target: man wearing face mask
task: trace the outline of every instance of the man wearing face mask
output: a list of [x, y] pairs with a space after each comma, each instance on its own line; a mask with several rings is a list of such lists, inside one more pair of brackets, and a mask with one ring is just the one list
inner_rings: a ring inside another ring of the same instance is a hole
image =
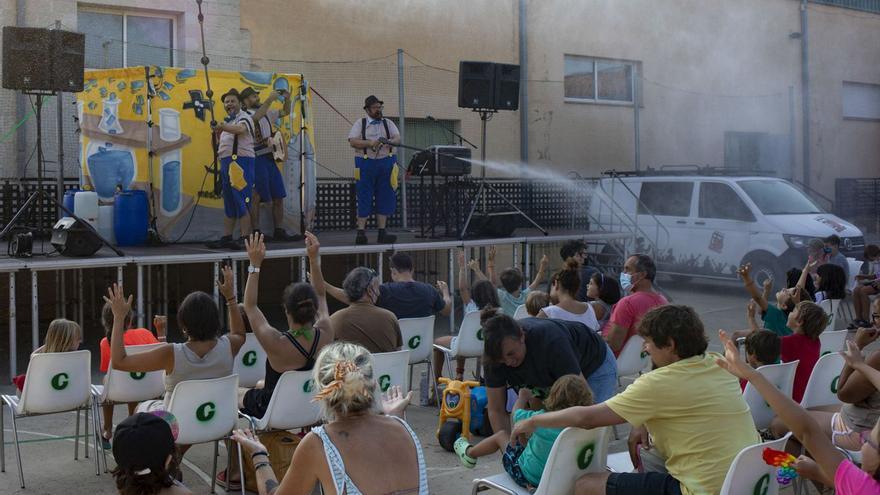
[[651, 257], [643, 254], [633, 254], [626, 260], [623, 271], [620, 275], [620, 286], [626, 295], [614, 307], [610, 320], [603, 335], [616, 356], [618, 356], [629, 338], [637, 333], [637, 326], [643, 316], [651, 309], [668, 303], [665, 297], [654, 290], [653, 284], [656, 274], [656, 266]]
[[400, 133], [393, 121], [384, 118], [382, 111], [384, 103], [375, 96], [371, 95], [365, 99], [364, 109], [367, 115], [354, 123], [348, 136], [349, 145], [356, 150], [355, 163], [355, 172], [357, 203], [357, 228], [356, 245], [368, 244], [365, 228], [368, 217], [375, 212], [378, 229], [378, 244], [388, 244], [396, 242], [396, 236], [387, 234], [386, 229], [387, 217], [394, 213], [397, 201], [398, 169], [392, 145], [400, 145]]
[[355, 343], [364, 347], [372, 353], [397, 351], [403, 346], [402, 336], [397, 318], [393, 313], [375, 305], [380, 293], [378, 274], [373, 270], [362, 266], [352, 270], [343, 281], [343, 290], [350, 306], [334, 313], [330, 319], [335, 336], [335, 340]]

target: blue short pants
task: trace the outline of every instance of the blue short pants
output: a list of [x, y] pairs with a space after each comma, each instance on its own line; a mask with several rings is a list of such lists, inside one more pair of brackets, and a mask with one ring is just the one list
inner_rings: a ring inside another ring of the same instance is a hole
[[516, 446], [507, 445], [507, 446], [502, 456], [502, 463], [505, 470], [518, 485], [528, 489], [529, 483], [524, 474], [518, 462], [518, 460], [525, 448], [525, 446], [517, 444]]
[[270, 202], [274, 199], [281, 199], [286, 197], [286, 192], [283, 177], [271, 153], [260, 155], [255, 158], [255, 183], [254, 187], [255, 191], [259, 196], [261, 202]]
[[[355, 174], [358, 209], [357, 216], [361, 218], [369, 217], [374, 211], [380, 215], [390, 216], [395, 212], [397, 200], [396, 189], [396, 155], [380, 159], [369, 159], [361, 157], [355, 157]], [[375, 197], [375, 209], [373, 202]]]
[[222, 193], [225, 217], [230, 218], [240, 218], [249, 214], [249, 210], [254, 180], [254, 157], [244, 157], [238, 156], [236, 162], [241, 168], [246, 185], [241, 189], [233, 187], [230, 175], [230, 165], [232, 161], [232, 157], [224, 157], [220, 158], [221, 170]]

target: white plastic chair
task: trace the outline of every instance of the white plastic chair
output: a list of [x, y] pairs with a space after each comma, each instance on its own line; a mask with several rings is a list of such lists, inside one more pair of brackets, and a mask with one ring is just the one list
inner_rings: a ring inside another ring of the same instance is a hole
[[845, 362], [842, 356], [837, 351], [824, 355], [817, 361], [812, 371], [800, 404], [804, 408], [833, 405], [838, 405], [842, 402], [837, 398], [838, 380], [843, 369]]
[[[14, 444], [21, 488], [25, 488], [17, 424], [19, 418], [74, 411], [76, 412], [76, 429], [74, 459], [78, 459], [79, 439], [80, 411], [85, 411], [85, 457], [88, 458], [89, 438], [89, 412], [92, 411], [92, 424], [94, 432], [98, 432], [97, 412], [91, 392], [91, 353], [86, 350], [68, 352], [32, 354], [27, 368], [25, 384], [20, 398], [15, 395], [2, 395], [0, 398], [11, 413]], [[3, 428], [3, 417], [4, 407], [0, 404], [0, 472], [5, 472], [5, 444]], [[96, 476], [100, 474], [100, 468], [98, 456], [98, 440], [96, 434], [93, 439], [94, 447]]]
[[[97, 402], [97, 406], [146, 401], [160, 397], [164, 394], [165, 390], [164, 384], [165, 370], [149, 372], [126, 372], [114, 370], [112, 360], [109, 365], [104, 385], [92, 385], [92, 391]], [[126, 346], [126, 354], [136, 354], [144, 352], [166, 344], [159, 343], [133, 346]], [[102, 450], [102, 457], [104, 465], [104, 471], [107, 472], [106, 450]], [[97, 423], [100, 427], [102, 419], [98, 417]]]
[[789, 433], [782, 438], [772, 441], [749, 446], [740, 451], [734, 459], [729, 468], [719, 495], [759, 494], [764, 495], [777, 495], [779, 491], [779, 485], [776, 479], [777, 468], [764, 462], [763, 457], [763, 450], [767, 448], [778, 450], [783, 450], [791, 434]]
[[264, 378], [265, 372], [266, 352], [260, 344], [255, 334], [250, 333], [246, 335], [245, 342], [234, 359], [233, 374], [239, 375], [239, 386], [245, 388], [252, 388], [256, 386], [258, 381]]
[[840, 299], [825, 299], [818, 303], [819, 305], [825, 312], [829, 316], [829, 320], [824, 332], [844, 329], [845, 318], [843, 314], [844, 305]]
[[850, 279], [847, 288], [850, 293], [853, 291], [858, 284], [856, 277], [860, 273], [862, 266], [864, 262], [853, 258], [847, 257], [846, 259], [848, 264]]
[[271, 430], [287, 430], [307, 427], [320, 422], [320, 409], [318, 403], [312, 401], [315, 391], [314, 383], [311, 371], [287, 371], [281, 375], [271, 397], [265, 413], [262, 418], [257, 419], [240, 412], [240, 415], [250, 421], [252, 430], [260, 432]]
[[530, 317], [527, 310], [525, 305], [519, 305], [516, 309], [514, 314], [513, 317], [514, 320], [519, 320]]
[[379, 386], [379, 391], [384, 393], [393, 385], [400, 386], [405, 395], [410, 389], [407, 382], [410, 351], [406, 348], [405, 350], [382, 353], [373, 353], [373, 375]]
[[[787, 397], [792, 397], [793, 384], [796, 370], [800, 360], [785, 363], [762, 366], [756, 369], [760, 373]], [[748, 405], [755, 424], [758, 430], [762, 430], [768, 428], [772, 419], [775, 415], [764, 399], [751, 383], [748, 383], [743, 393], [743, 397]]]
[[[460, 358], [481, 358], [483, 353], [483, 341], [482, 330], [480, 324], [480, 311], [474, 311], [464, 315], [464, 316], [457, 335], [453, 337], [449, 348], [434, 343], [434, 348], [440, 350], [445, 354], [447, 367], [449, 368], [449, 376], [452, 376], [452, 372], [451, 359]], [[479, 365], [477, 368], [479, 374]]]
[[617, 359], [617, 364], [618, 386], [621, 386], [621, 377], [630, 376], [638, 376], [645, 370], [650, 368], [651, 361], [649, 356], [644, 350], [645, 339], [639, 335], [632, 335], [627, 341], [621, 351]]
[[[215, 493], [219, 441], [226, 438], [236, 426], [238, 407], [237, 399], [238, 385], [238, 375], [231, 375], [226, 377], [213, 379], [182, 381], [175, 386], [168, 403], [168, 411], [177, 418], [179, 425], [179, 432], [176, 443], [180, 445], [190, 445], [209, 442], [214, 442], [213, 468], [211, 474], [211, 493]], [[240, 472], [241, 471], [241, 450], [239, 445], [238, 450]], [[228, 456], [231, 461], [232, 449], [228, 449]], [[242, 494], [244, 494], [244, 487], [242, 483]]]
[[[608, 428], [604, 427], [588, 430], [569, 426], [563, 430], [557, 438], [551, 450], [539, 484], [533, 495], [567, 495], [573, 493], [576, 480], [587, 473], [599, 473], [605, 471], [609, 442]], [[508, 474], [504, 472], [487, 478], [474, 479], [472, 494], [491, 489], [512, 495], [527, 495], [531, 492], [516, 484]]]
[[[409, 388], [412, 389], [412, 376], [415, 364], [427, 363], [427, 370], [429, 382], [436, 386], [436, 377], [433, 377], [432, 354], [432, 349], [431, 344], [433, 341], [435, 317], [436, 316], [432, 315], [427, 317], [400, 319], [399, 324], [404, 344], [404, 348], [409, 349]], [[435, 389], [435, 396], [439, 396], [437, 394]]]
[[847, 330], [832, 331], [827, 329], [819, 335], [820, 343], [820, 357], [831, 353], [835, 353], [846, 350], [844, 348], [848, 332]]

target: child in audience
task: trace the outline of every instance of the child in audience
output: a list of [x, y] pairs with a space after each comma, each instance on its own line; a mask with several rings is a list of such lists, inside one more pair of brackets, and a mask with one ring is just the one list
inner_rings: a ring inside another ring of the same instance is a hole
[[550, 295], [546, 292], [538, 290], [530, 291], [526, 299], [526, 312], [532, 317], [537, 317], [540, 311], [550, 305]]
[[[798, 284], [800, 270], [793, 284], [791, 281], [792, 270], [788, 275], [788, 287], [777, 292], [775, 296], [777, 304], [768, 304], [768, 297], [772, 287], [772, 281], [768, 279], [764, 282], [763, 291], [759, 290], [757, 285], [751, 277], [751, 264], [744, 264], [738, 271], [746, 289], [761, 312], [764, 328], [773, 332], [780, 336], [792, 335], [793, 331], [786, 325], [789, 315], [800, 301], [807, 300], [807, 292], [803, 286]], [[749, 331], [734, 333], [734, 339], [747, 335]], [[753, 319], [750, 318], [750, 325]]]
[[621, 291], [619, 283], [614, 277], [607, 277], [601, 272], [598, 271], [591, 276], [587, 290], [587, 296], [590, 300], [600, 327], [599, 332], [604, 332], [612, 313], [613, 306], [621, 299]]
[[817, 288], [814, 297], [815, 302], [819, 303], [826, 299], [835, 300], [840, 300], [845, 299], [847, 279], [845, 271], [838, 265], [831, 263], [827, 263], [819, 265], [816, 261], [808, 261], [800, 276], [797, 286], [802, 289], [806, 288], [807, 280], [810, 278], [809, 273], [815, 270], [815, 280]]
[[538, 288], [544, 281], [549, 262], [546, 254], [542, 256], [535, 278], [527, 288], [522, 288], [524, 278], [522, 272], [517, 268], [512, 267], [504, 269], [499, 276], [496, 276], [495, 265], [496, 251], [495, 246], [489, 246], [487, 254], [487, 275], [482, 274], [474, 259], [468, 264], [473, 269], [477, 278], [482, 279], [488, 278], [497, 289], [497, 294], [501, 309], [507, 315], [513, 317], [517, 308], [525, 303], [529, 292]]
[[[754, 368], [779, 363], [781, 342], [779, 335], [767, 330], [759, 330], [750, 334], [746, 337], [744, 345], [748, 363]], [[741, 379], [741, 387], [744, 391], [747, 382]]]
[[[129, 346], [153, 344], [166, 340], [167, 317], [158, 315], [154, 318], [154, 326], [157, 332], [156, 336], [149, 330], [145, 328], [131, 328], [133, 316], [131, 311], [126, 317], [123, 325], [124, 331], [124, 345]], [[99, 343], [101, 361], [99, 369], [102, 373], [107, 373], [110, 365], [110, 338], [112, 337], [113, 323], [114, 318], [112, 308], [108, 302], [104, 304], [101, 319], [106, 335]], [[102, 406], [103, 420], [102, 444], [104, 449], [109, 449], [113, 430], [113, 422], [114, 404], [106, 404]], [[133, 414], [138, 402], [127, 403], [129, 417]]]
[[857, 283], [853, 290], [853, 300], [855, 315], [855, 319], [849, 327], [849, 329], [854, 329], [871, 326], [869, 312], [870, 300], [870, 296], [880, 293], [880, 246], [873, 244], [868, 244], [864, 250], [864, 261], [861, 266], [859, 273], [855, 277]]
[[820, 345], [819, 336], [828, 324], [828, 317], [821, 307], [811, 301], [801, 301], [789, 315], [787, 325], [795, 333], [781, 338], [780, 349], [781, 362], [799, 361], [795, 375], [792, 397], [796, 402], [800, 402], [816, 361], [819, 359]]
[[[161, 415], [152, 413], [137, 413], [125, 419], [117, 426], [113, 439], [113, 454], [117, 465], [112, 471], [119, 495], [188, 495], [192, 492], [173, 478], [178, 469], [178, 462], [175, 450], [176, 431]], [[174, 418], [167, 413], [162, 412], [167, 417]]]
[[[83, 338], [81, 327], [75, 322], [65, 319], [55, 319], [49, 325], [46, 336], [44, 341], [44, 345], [34, 350], [32, 354], [43, 353], [48, 353], [69, 352], [78, 350]], [[22, 374], [13, 378], [13, 382], [17, 388], [19, 393], [23, 390], [26, 379], [26, 374]]]
[[[732, 374], [753, 384], [776, 414], [779, 420], [784, 423], [803, 444], [812, 457], [800, 456], [795, 465], [799, 475], [835, 488], [837, 495], [880, 495], [880, 448], [880, 422], [866, 435], [860, 452], [862, 458], [861, 469], [845, 457], [843, 453], [834, 446], [820, 424], [793, 400], [787, 397], [762, 375], [742, 361], [733, 342], [724, 331], [719, 331], [720, 339], [725, 350], [724, 356], [717, 359], [718, 364]], [[880, 387], [880, 376], [870, 367], [861, 366], [860, 370], [870, 378], [875, 387]], [[853, 355], [846, 359], [854, 365], [857, 358]]]
[[[505, 470], [520, 486], [530, 489], [539, 485], [551, 448], [563, 428], [537, 428], [526, 444], [511, 445], [510, 431], [501, 430], [472, 446], [465, 437], [459, 437], [454, 444], [454, 449], [464, 467], [474, 468], [478, 458], [492, 454], [497, 451], [503, 451], [502, 463]], [[534, 398], [528, 388], [521, 388], [513, 410], [514, 423], [545, 412], [562, 410], [571, 407], [592, 405], [593, 399], [592, 392], [581, 375], [568, 374], [561, 377], [554, 382], [547, 397], [543, 402], [544, 410], [527, 410], [526, 406]]]

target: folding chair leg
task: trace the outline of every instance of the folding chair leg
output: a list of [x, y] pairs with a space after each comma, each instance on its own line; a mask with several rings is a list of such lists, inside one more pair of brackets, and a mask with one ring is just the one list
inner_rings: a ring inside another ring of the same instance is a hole
[[80, 435], [80, 410], [76, 410], [75, 417], [76, 415], [75, 433], [74, 444], [75, 448], [74, 455], [74, 460], [78, 460]]
[[18, 465], [20, 485], [23, 490], [25, 487], [20, 449], [18, 433], [17, 428], [16, 416], [13, 410], [11, 416], [13, 429], [16, 457]]
[[[93, 397], [90, 402], [90, 407], [92, 408], [93, 444], [96, 468], [96, 476], [100, 476], [101, 472], [101, 459], [99, 454], [103, 453], [103, 449], [100, 445], [100, 442], [98, 438], [100, 430], [100, 426], [97, 402], [97, 398]], [[100, 447], [101, 452], [98, 451]]]
[[[241, 495], [245, 495], [245, 481], [243, 471], [243, 461], [242, 450], [241, 445], [237, 442], [233, 442], [236, 444], [237, 448], [238, 464], [239, 468], [241, 491]], [[229, 475], [228, 469], [226, 474]]]
[[0, 403], [0, 473], [5, 473], [5, 449], [4, 416], [5, 404]]
[[[214, 442], [213, 463], [211, 479], [211, 488], [210, 493], [216, 493], [215, 489], [217, 472], [217, 462], [218, 456], [219, 440]], [[227, 481], [228, 479], [228, 471], [227, 473]]]
[[85, 413], [84, 428], [84, 435], [83, 439], [84, 443], [84, 456], [87, 460], [89, 457], [89, 430], [90, 408], [85, 408], [84, 415]]
[[103, 447], [103, 419], [99, 414], [101, 409], [99, 399], [95, 397], [95, 429], [96, 451], [97, 453], [98, 451], [97, 445], [101, 445], [100, 452], [103, 461], [104, 473], [109, 473], [106, 451]]

